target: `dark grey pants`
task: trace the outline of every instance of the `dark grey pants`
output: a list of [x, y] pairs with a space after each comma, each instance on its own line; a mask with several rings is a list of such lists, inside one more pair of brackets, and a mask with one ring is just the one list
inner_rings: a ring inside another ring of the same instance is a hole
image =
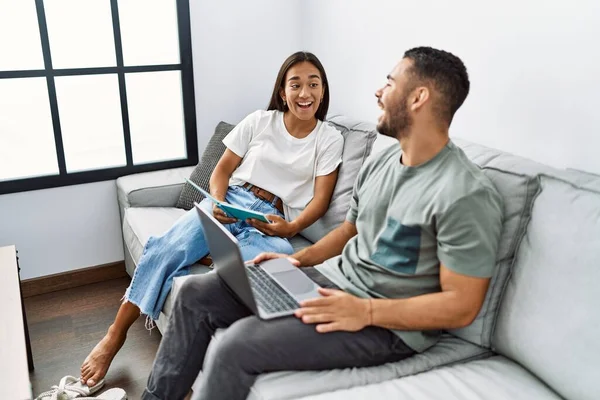
[[[185, 397], [203, 366], [207, 348], [215, 331], [219, 328], [227, 328], [216, 349], [216, 356], [204, 367], [201, 390], [194, 394], [194, 399], [227, 400], [245, 400], [257, 376], [263, 373], [286, 370], [318, 370], [351, 367], [365, 367], [400, 360], [414, 354], [413, 350], [389, 330], [370, 326], [356, 333], [345, 332], [317, 333], [314, 325], [306, 325], [294, 316], [264, 321], [253, 315], [215, 272], [189, 278], [182, 286], [174, 304], [168, 327], [162, 340], [142, 399], [179, 400]], [[305, 272], [316, 282], [324, 287], [336, 287], [314, 268], [304, 268]]]

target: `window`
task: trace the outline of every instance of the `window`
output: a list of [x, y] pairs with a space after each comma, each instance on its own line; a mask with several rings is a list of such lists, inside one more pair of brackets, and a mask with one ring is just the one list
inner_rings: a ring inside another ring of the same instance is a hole
[[128, 174], [197, 164], [198, 160], [188, 0], [0, 0], [0, 194], [108, 180]]

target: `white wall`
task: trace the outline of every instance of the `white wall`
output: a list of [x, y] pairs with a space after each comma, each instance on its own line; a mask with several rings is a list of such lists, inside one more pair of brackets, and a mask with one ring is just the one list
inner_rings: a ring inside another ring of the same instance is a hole
[[472, 89], [468, 99], [457, 114], [450, 134], [537, 160], [558, 167], [570, 167], [600, 173], [600, 159], [597, 155], [600, 148], [600, 115], [598, 111], [600, 88], [600, 45], [596, 42], [600, 35], [600, 2], [593, 0], [504, 1], [491, 3], [472, 0], [395, 1], [391, 0], [308, 0], [303, 3], [307, 14], [304, 47], [315, 52], [327, 68], [332, 94], [331, 110], [374, 122], [380, 112], [376, 105], [373, 93], [385, 80], [385, 76], [401, 58], [404, 51], [414, 46], [427, 45], [448, 50], [462, 58], [470, 73]]
[[21, 269], [21, 278], [25, 279], [123, 260], [123, 252], [115, 185], [113, 181], [10, 194], [0, 196], [0, 246], [14, 244], [19, 252], [19, 261]]
[[[198, 137], [200, 153], [220, 120], [236, 123], [251, 111], [266, 107], [278, 69], [285, 58], [300, 48], [300, 3], [296, 1], [260, 0], [245, 2], [230, 0], [209, 1], [191, 0], [191, 17]], [[12, 194], [0, 196], [0, 245], [15, 244], [19, 251], [22, 278], [26, 279], [123, 260], [122, 239], [114, 180], [83, 185]]]
[[203, 149], [218, 122], [222, 120], [235, 124], [252, 111], [267, 107], [279, 67], [288, 56], [301, 49], [300, 43], [301, 31], [301, 1], [261, 0], [246, 1], [232, 0], [191, 0], [192, 39], [193, 45], [194, 72], [199, 149]]

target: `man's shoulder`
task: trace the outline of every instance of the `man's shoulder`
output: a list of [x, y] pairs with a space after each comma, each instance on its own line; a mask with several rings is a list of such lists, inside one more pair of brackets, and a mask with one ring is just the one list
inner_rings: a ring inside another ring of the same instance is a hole
[[358, 179], [361, 184], [368, 179], [372, 181], [374, 177], [383, 176], [389, 173], [389, 168], [394, 164], [393, 160], [399, 163], [400, 151], [400, 147], [397, 142], [389, 147], [370, 155], [364, 162], [360, 170]]
[[396, 142], [383, 149], [369, 155], [369, 156], [365, 162], [365, 165], [373, 167], [377, 167], [382, 166], [388, 164], [392, 160], [399, 162], [400, 158], [401, 150], [400, 146], [398, 142]]
[[445, 203], [449, 206], [460, 200], [463, 201], [473, 198], [477, 198], [483, 195], [496, 200], [501, 200], [500, 195], [491, 181], [485, 174], [482, 168], [469, 159], [463, 151], [452, 143], [451, 153], [447, 160], [442, 171], [446, 179], [440, 179], [439, 182], [446, 182], [441, 193], [446, 199]]

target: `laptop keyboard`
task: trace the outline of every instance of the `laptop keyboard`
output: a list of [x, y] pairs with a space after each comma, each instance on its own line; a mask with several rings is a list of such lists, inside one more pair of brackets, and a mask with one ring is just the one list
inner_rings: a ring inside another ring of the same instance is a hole
[[259, 307], [270, 313], [294, 310], [300, 307], [298, 302], [291, 296], [269, 275], [258, 265], [251, 265], [247, 267], [248, 274], [255, 299]]

